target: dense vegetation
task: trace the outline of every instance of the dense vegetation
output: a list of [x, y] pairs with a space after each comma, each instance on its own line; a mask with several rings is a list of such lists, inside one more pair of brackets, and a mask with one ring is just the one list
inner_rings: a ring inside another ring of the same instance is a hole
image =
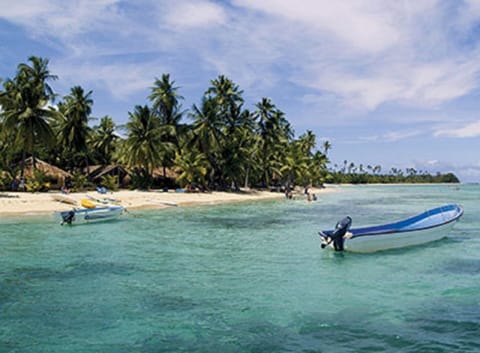
[[381, 173], [381, 166], [375, 166], [373, 167], [369, 165], [365, 168], [361, 165], [357, 168], [353, 162], [349, 164], [345, 160], [345, 167], [330, 170], [324, 182], [340, 184], [345, 183], [356, 184], [379, 183], [385, 184], [400, 183], [458, 183], [459, 179], [452, 173], [438, 173], [433, 175], [425, 171], [418, 171], [413, 168], [408, 168], [404, 171], [397, 168], [392, 168], [388, 173], [384, 174]]
[[[36, 159], [40, 159], [74, 174], [74, 183], [81, 187], [89, 183], [84, 172], [93, 164], [120, 164], [131, 170], [131, 188], [147, 188], [154, 185], [154, 170], [162, 169], [165, 183], [167, 170], [177, 172], [176, 182], [181, 186], [194, 186], [202, 189], [237, 190], [241, 187], [263, 187], [291, 185], [321, 185], [325, 182], [407, 182], [456, 181], [455, 175], [429, 178], [424, 174], [403, 178], [364, 173], [349, 173], [327, 170], [329, 142], [324, 143], [321, 151], [316, 148], [316, 137], [312, 131], [306, 131], [296, 139], [293, 128], [282, 111], [268, 98], [262, 98], [255, 106], [254, 112], [245, 108], [243, 92], [233, 81], [222, 75], [211, 81], [203, 96], [199, 105], [194, 105], [190, 110], [182, 108], [183, 97], [168, 74], [155, 79], [148, 98], [150, 105], [136, 105], [129, 114], [129, 121], [123, 126], [117, 125], [112, 117], [105, 116], [98, 120], [91, 116], [93, 103], [92, 91], [86, 91], [80, 86], [73, 86], [69, 93], [63, 96], [53, 92], [50, 83], [58, 78], [49, 71], [47, 58], [30, 57], [27, 63], [18, 64], [15, 78], [4, 79], [0, 91], [0, 184], [7, 187], [15, 176], [23, 177], [26, 157], [32, 157], [34, 168]], [[45, 178], [39, 173], [35, 173], [35, 179]], [[105, 183], [114, 184], [114, 180], [106, 178]], [[92, 127], [90, 122], [95, 120], [98, 124]]]
[[33, 162], [38, 158], [75, 174], [77, 181], [82, 179], [79, 175], [91, 164], [122, 164], [132, 171], [132, 186], [146, 188], [153, 184], [153, 171], [159, 168], [173, 170], [179, 174], [176, 180], [181, 186], [193, 185], [209, 189], [236, 190], [243, 186], [265, 187], [283, 184], [322, 184], [327, 173], [326, 165], [328, 161], [325, 152], [315, 151], [316, 136], [309, 130], [298, 138], [294, 138], [294, 130], [282, 111], [268, 98], [262, 98], [255, 106], [255, 111], [250, 111], [244, 107], [243, 93], [235, 83], [223, 76], [214, 79], [204, 94], [199, 105], [194, 105], [191, 110], [183, 110], [181, 104], [183, 97], [167, 73], [155, 80], [149, 96], [150, 105], [136, 105], [129, 114], [129, 119], [125, 126], [117, 126], [110, 116], [102, 117], [97, 125], [92, 128], [89, 123], [93, 104], [92, 91], [86, 91], [80, 86], [72, 87], [70, 92], [62, 97], [54, 93], [49, 84], [58, 78], [48, 70], [48, 60], [32, 56], [27, 64], [19, 64], [15, 78], [4, 80], [0, 96], [1, 113], [0, 128], [0, 170], [8, 171], [2, 175], [23, 175], [24, 159], [33, 155]]

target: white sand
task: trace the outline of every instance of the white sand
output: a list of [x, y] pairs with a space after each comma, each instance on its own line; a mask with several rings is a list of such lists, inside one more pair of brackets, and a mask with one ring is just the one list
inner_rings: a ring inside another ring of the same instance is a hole
[[[140, 208], [161, 208], [172, 207], [172, 205], [183, 206], [248, 201], [279, 198], [284, 198], [284, 194], [275, 192], [251, 190], [237, 193], [223, 192], [199, 193], [178, 193], [173, 191], [167, 192], [149, 191], [149, 192], [121, 190], [123, 191], [114, 192], [103, 195], [93, 191], [89, 192], [74, 193], [67, 195], [77, 201], [80, 207], [80, 200], [89, 198], [98, 199], [111, 198], [119, 201], [119, 204], [129, 209]], [[64, 203], [54, 200], [54, 195], [61, 195], [60, 192], [37, 193], [3, 192], [0, 195], [0, 215], [17, 214], [32, 214], [47, 213], [72, 209], [73, 205]], [[333, 191], [333, 189], [328, 188], [319, 190], [310, 190], [318, 195], [319, 194]], [[297, 192], [296, 198], [305, 197]]]

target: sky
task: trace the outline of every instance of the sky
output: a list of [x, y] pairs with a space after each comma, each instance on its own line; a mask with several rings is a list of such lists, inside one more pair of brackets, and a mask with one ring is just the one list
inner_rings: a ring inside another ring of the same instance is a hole
[[358, 166], [380, 165], [385, 173], [394, 168], [414, 168], [419, 171], [438, 172], [454, 172], [462, 182], [480, 182], [480, 0], [343, 0], [233, 0], [229, 1], [189, 0], [41, 0], [0, 0], [0, 78], [14, 78], [18, 63], [27, 63], [30, 56], [49, 58], [49, 70], [59, 78], [50, 84], [58, 94], [65, 97], [76, 84], [92, 92], [94, 103], [92, 115], [98, 118], [109, 115], [119, 124], [125, 123], [136, 105], [150, 104], [148, 98], [155, 79], [168, 73], [184, 98], [182, 105], [185, 110], [198, 103], [212, 80], [224, 74], [244, 91], [245, 107], [253, 111], [263, 97], [270, 98], [292, 124], [297, 137], [309, 130], [315, 133], [319, 150], [325, 140], [333, 145], [329, 153], [331, 167], [343, 165], [345, 160]]

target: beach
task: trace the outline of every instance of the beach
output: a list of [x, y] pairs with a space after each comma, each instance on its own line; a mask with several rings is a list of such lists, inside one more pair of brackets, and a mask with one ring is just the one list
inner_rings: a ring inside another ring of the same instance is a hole
[[[69, 210], [73, 207], [79, 206], [82, 199], [105, 201], [111, 200], [120, 205], [124, 206], [127, 210], [143, 208], [165, 208], [179, 206], [188, 206], [250, 201], [281, 198], [285, 198], [284, 194], [280, 192], [275, 192], [255, 190], [246, 190], [239, 192], [201, 192], [197, 193], [183, 192], [176, 192], [172, 190], [168, 192], [154, 191], [122, 190], [101, 194], [95, 191], [73, 193], [65, 195], [60, 192], [31, 193], [25, 192], [6, 192], [0, 193], [0, 215], [31, 214], [38, 214]], [[311, 192], [317, 194], [334, 191], [330, 188], [324, 189], [312, 189]], [[62, 196], [67, 196], [67, 198], [73, 200], [76, 204], [67, 203], [58, 201]], [[295, 198], [306, 197], [298, 191], [295, 195]]]

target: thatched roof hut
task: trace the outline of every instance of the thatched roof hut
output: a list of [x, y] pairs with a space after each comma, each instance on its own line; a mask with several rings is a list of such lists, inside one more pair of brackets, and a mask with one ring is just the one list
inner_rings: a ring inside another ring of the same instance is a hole
[[[60, 186], [64, 184], [65, 178], [73, 178], [72, 174], [69, 173], [57, 167], [46, 162], [36, 158], [35, 163], [36, 170], [38, 170], [45, 174], [46, 177], [52, 182]], [[33, 159], [34, 158], [30, 157], [25, 160], [25, 165], [24, 174], [25, 178], [30, 179], [35, 179], [33, 164]], [[20, 177], [20, 175], [17, 176]]]
[[109, 175], [117, 177], [119, 187], [120, 186], [125, 186], [129, 181], [129, 171], [121, 165], [116, 164], [114, 165], [98, 165], [88, 166], [88, 172], [86, 167], [84, 171], [90, 181], [99, 184], [102, 182], [102, 177]]
[[[35, 166], [37, 170], [39, 170], [49, 177], [53, 177], [59, 179], [63, 179], [67, 177], [74, 177], [70, 173], [63, 170], [40, 159], [36, 158], [35, 161]], [[33, 159], [34, 158], [30, 157], [25, 160], [25, 168], [24, 173], [26, 177], [34, 177], [33, 168]]]
[[[165, 169], [165, 174], [166, 178], [173, 179], [171, 180], [176, 180], [180, 174], [175, 171], [175, 170], [168, 168]], [[157, 168], [153, 169], [152, 174], [153, 177], [156, 178], [163, 178], [164, 176], [164, 170], [161, 166], [160, 168]]]

